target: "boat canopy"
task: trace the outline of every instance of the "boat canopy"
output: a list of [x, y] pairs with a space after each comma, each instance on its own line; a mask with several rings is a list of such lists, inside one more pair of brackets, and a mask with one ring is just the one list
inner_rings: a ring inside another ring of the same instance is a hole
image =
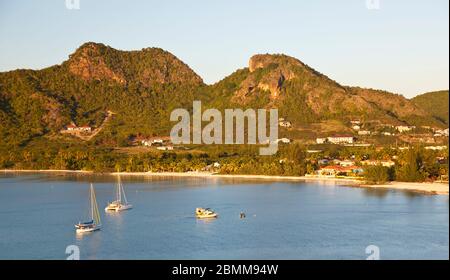
[[87, 225], [91, 225], [95, 222], [92, 220], [87, 222], [81, 223], [79, 223], [80, 226]]

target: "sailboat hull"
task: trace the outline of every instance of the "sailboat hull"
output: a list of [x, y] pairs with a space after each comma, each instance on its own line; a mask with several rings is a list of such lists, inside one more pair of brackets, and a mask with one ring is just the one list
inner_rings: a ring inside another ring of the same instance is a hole
[[106, 212], [118, 212], [128, 210], [133, 208], [134, 207], [130, 204], [109, 204], [105, 209]]
[[129, 204], [126, 198], [125, 192], [121, 183], [120, 177], [118, 177], [118, 182], [116, 185], [116, 200], [108, 204], [106, 208], [105, 207], [105, 212], [119, 212], [132, 209], [134, 207], [130, 204]]
[[76, 233], [87, 233], [97, 231], [101, 229], [101, 226], [97, 225], [94, 225], [96, 226], [81, 228], [76, 228]]

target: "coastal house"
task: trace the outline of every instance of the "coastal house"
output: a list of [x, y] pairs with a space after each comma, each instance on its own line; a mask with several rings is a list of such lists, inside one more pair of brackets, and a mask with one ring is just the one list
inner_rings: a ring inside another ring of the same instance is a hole
[[448, 137], [449, 135], [449, 128], [442, 130], [436, 130], [434, 136], [437, 137]]
[[330, 161], [329, 159], [319, 159], [318, 162], [318, 164], [322, 166], [324, 165], [328, 165]]
[[156, 148], [159, 150], [166, 151], [170, 150], [174, 150], [174, 147], [172, 146], [160, 146]]
[[291, 143], [291, 140], [287, 138], [279, 138], [281, 139], [277, 139], [276, 142], [276, 143], [280, 143], [287, 144]]
[[378, 165], [385, 167], [391, 167], [395, 165], [395, 162], [391, 160], [363, 160], [365, 161], [361, 161], [362, 166], [363, 165], [370, 166], [380, 166]]
[[358, 130], [358, 135], [366, 136], [371, 135], [371, 131], [364, 130], [360, 130], [359, 132]]
[[283, 120], [284, 121], [279, 121], [279, 125], [280, 127], [291, 128], [292, 126], [291, 122]]
[[361, 121], [359, 120], [352, 120], [349, 122], [353, 125], [360, 125], [361, 123]]
[[91, 132], [92, 128], [91, 127], [87, 125], [82, 125], [84, 126], [79, 127], [79, 131], [86, 132]]
[[429, 150], [439, 151], [447, 149], [447, 146], [427, 146], [425, 147], [424, 148], [424, 149]]
[[161, 146], [165, 143], [166, 143], [170, 141], [170, 137], [154, 137], [152, 138], [143, 139], [142, 138], [141, 143], [143, 146], [149, 146], [147, 147], [154, 146]]
[[327, 141], [334, 144], [350, 144], [354, 143], [355, 138], [351, 135], [332, 135], [334, 136], [327, 137]]
[[358, 125], [354, 125], [353, 124], [352, 129], [357, 131], [361, 129], [362, 128]]
[[309, 149], [305, 152], [313, 154], [316, 153], [320, 153], [324, 151], [322, 150], [315, 150]]
[[394, 136], [394, 134], [390, 132], [382, 132], [382, 135], [387, 136]]
[[355, 164], [355, 162], [351, 160], [340, 160], [336, 159], [335, 161], [334, 159], [334, 163], [337, 165], [346, 167], [350, 166], [354, 166]]
[[319, 144], [325, 144], [327, 142], [327, 138], [316, 138], [316, 143]]
[[148, 147], [151, 146], [151, 142], [147, 140], [143, 139], [145, 140], [141, 140], [141, 144], [144, 146]]
[[326, 166], [319, 169], [316, 174], [319, 176], [329, 177], [342, 176], [356, 176], [360, 175], [363, 171], [362, 167], [356, 166], [346, 166], [346, 167], [338, 165], [334, 165], [332, 166]]
[[401, 133], [405, 132], [409, 132], [416, 128], [415, 126], [396, 126], [395, 129]]
[[208, 165], [201, 169], [201, 171], [212, 172], [217, 172], [220, 168], [221, 166], [219, 162], [215, 162], [213, 163]]
[[73, 124], [71, 124], [67, 126], [66, 129], [68, 131], [75, 131], [77, 128], [77, 126]]
[[85, 125], [79, 127], [77, 126], [73, 123], [69, 124], [71, 125], [66, 126], [66, 131], [77, 132], [91, 132], [92, 130], [91, 126]]

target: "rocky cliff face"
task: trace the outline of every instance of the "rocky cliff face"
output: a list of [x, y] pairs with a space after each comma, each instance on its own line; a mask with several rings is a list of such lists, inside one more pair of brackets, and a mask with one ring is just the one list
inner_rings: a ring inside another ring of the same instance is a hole
[[[292, 69], [296, 67], [302, 67], [303, 65], [299, 60], [283, 55], [273, 55], [266, 54], [262, 55], [256, 55], [251, 57], [249, 61], [249, 67], [250, 75], [243, 82], [240, 89], [236, 94], [236, 99], [246, 100], [244, 99], [252, 94], [257, 89], [270, 92], [270, 99], [277, 99], [279, 96], [284, 82], [291, 80], [296, 76]], [[261, 77], [260, 72], [265, 72]]]
[[101, 49], [105, 47], [98, 44], [92, 43], [85, 44], [76, 51], [75, 54], [71, 56], [68, 62], [68, 68], [71, 73], [81, 78], [86, 81], [99, 80], [106, 80], [113, 81], [117, 82], [121, 84], [125, 84], [125, 79], [122, 73], [118, 72], [119, 73], [114, 72], [105, 62], [105, 58], [102, 54]]
[[65, 63], [68, 67], [69, 72], [81, 78], [86, 81], [101, 80], [112, 81], [124, 85], [131, 82], [140, 84], [147, 87], [156, 84], [165, 84], [182, 83], [195, 84], [199, 85], [203, 83], [202, 79], [190, 68], [176, 57], [170, 53], [158, 48], [146, 48], [139, 51], [120, 51], [104, 45], [90, 42], [84, 44], [71, 55], [69, 60]]
[[309, 119], [337, 119], [365, 118], [394, 124], [419, 123], [421, 119], [425, 122], [434, 122], [430, 115], [403, 96], [383, 91], [343, 86], [317, 71], [295, 58], [280, 54], [260, 54], [251, 57], [249, 61], [248, 72], [238, 85], [230, 100], [237, 104], [255, 104], [259, 100], [263, 100], [268, 97], [267, 106], [272, 107], [284, 108], [285, 114], [293, 115], [292, 110], [303, 110], [303, 114], [310, 114]]

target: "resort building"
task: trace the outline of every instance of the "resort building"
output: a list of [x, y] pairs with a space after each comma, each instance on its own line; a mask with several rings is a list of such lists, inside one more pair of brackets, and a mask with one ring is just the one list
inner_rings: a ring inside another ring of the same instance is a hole
[[396, 126], [395, 129], [401, 133], [405, 132], [409, 132], [416, 128], [415, 126]]
[[170, 150], [174, 150], [174, 147], [172, 146], [161, 146], [156, 148], [159, 150], [166, 151]]
[[279, 126], [287, 128], [291, 128], [292, 126], [291, 122], [283, 120], [284, 121], [279, 121]]
[[291, 140], [287, 138], [279, 138], [281, 139], [277, 139], [276, 142], [276, 143], [280, 143], [287, 144], [291, 143]]
[[436, 137], [448, 137], [449, 135], [449, 130], [448, 128], [444, 130], [437, 130], [434, 135]]
[[366, 136], [371, 135], [371, 132], [366, 130], [360, 130], [359, 132], [358, 130], [358, 135], [361, 135]]
[[423, 149], [430, 150], [439, 151], [447, 149], [447, 146], [427, 146]]
[[390, 160], [364, 160], [366, 161], [361, 161], [362, 166], [363, 165], [376, 166], [380, 165], [381, 166], [387, 167], [391, 167], [395, 165], [395, 162]]
[[327, 141], [334, 144], [350, 144], [354, 143], [355, 138], [351, 135], [335, 135], [327, 138]]
[[358, 176], [362, 174], [363, 170], [361, 167], [357, 166], [349, 166], [345, 167], [337, 165], [333, 165], [335, 166], [328, 166], [321, 168], [317, 171], [317, 175], [322, 176], [328, 177], [343, 176], [347, 176], [351, 177]]
[[67, 126], [66, 129], [68, 131], [75, 131], [77, 128], [77, 126], [73, 124], [71, 124]]
[[147, 147], [154, 146], [161, 146], [165, 143], [170, 141], [170, 137], [153, 137], [155, 138], [150, 138], [141, 140], [141, 144], [144, 146], [149, 146]]
[[91, 132], [91, 130], [92, 130], [90, 126], [86, 125], [82, 125], [84, 126], [79, 127], [79, 131], [87, 132]]
[[330, 160], [328, 159], [319, 159], [318, 162], [318, 164], [322, 166], [323, 165], [328, 165]]
[[327, 138], [316, 138], [316, 143], [319, 144], [325, 144], [327, 142]]
[[334, 160], [334, 162], [336, 165], [345, 166], [343, 167], [354, 166], [355, 164], [355, 162], [351, 160]]
[[91, 132], [92, 130], [91, 126], [85, 125], [78, 127], [74, 124], [73, 123], [69, 125], [66, 128], [67, 131], [72, 131], [76, 132], [74, 131], [83, 132]]

